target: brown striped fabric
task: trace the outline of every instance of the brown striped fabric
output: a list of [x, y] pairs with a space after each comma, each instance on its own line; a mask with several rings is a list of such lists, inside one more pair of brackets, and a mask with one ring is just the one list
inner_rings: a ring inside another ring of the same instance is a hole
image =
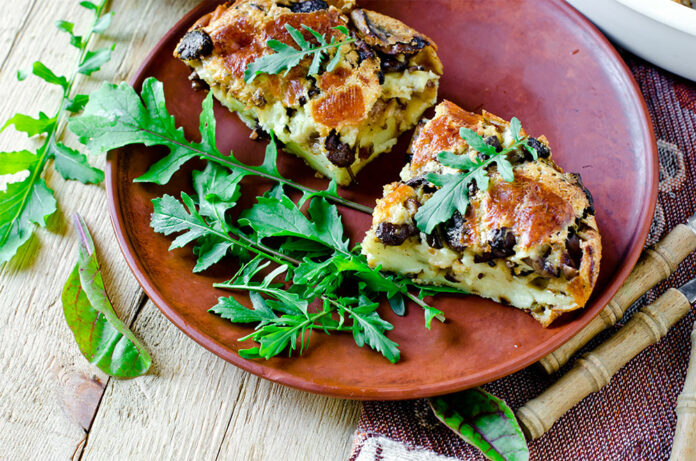
[[[669, 457], [676, 419], [675, 410], [676, 399], [682, 388], [690, 351], [690, 331], [695, 316], [691, 313], [670, 330], [665, 339], [641, 353], [614, 376], [609, 385], [597, 393], [589, 396], [559, 420], [547, 434], [529, 445], [532, 460], [662, 460]], [[660, 161], [660, 179], [658, 203], [647, 244], [656, 242], [678, 223], [682, 223], [696, 211], [696, 84], [657, 68], [626, 53], [625, 58], [635, 77], [648, 106], [657, 138]], [[393, 402], [365, 402], [355, 436], [351, 460], [475, 460], [484, 459], [476, 450], [462, 441], [436, 420], [423, 400]], [[569, 368], [570, 363], [556, 375], [548, 376], [532, 367], [484, 386], [487, 390], [502, 398], [515, 408], [539, 394]], [[652, 301], [669, 287], [677, 287], [696, 276], [695, 257], [691, 254], [670, 278], [650, 291], [631, 308], [620, 324], [595, 338], [582, 352], [592, 349], [612, 335], [640, 307]]]

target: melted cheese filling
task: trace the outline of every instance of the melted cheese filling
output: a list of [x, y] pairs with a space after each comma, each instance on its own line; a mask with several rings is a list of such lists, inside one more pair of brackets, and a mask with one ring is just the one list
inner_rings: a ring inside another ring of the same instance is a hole
[[[361, 125], [356, 127], [343, 127], [338, 133], [341, 141], [356, 149], [356, 159], [350, 168], [355, 174], [367, 164], [382, 153], [387, 152], [396, 144], [398, 135], [415, 126], [424, 111], [436, 102], [438, 75], [431, 71], [412, 71], [386, 74], [379, 103], [386, 107]], [[258, 124], [267, 132], [273, 131], [277, 138], [285, 144], [285, 149], [304, 159], [310, 166], [325, 176], [334, 179], [341, 185], [347, 185], [352, 181], [346, 168], [339, 168], [328, 160], [322, 137], [318, 138], [320, 126], [307, 111], [309, 104], [299, 107], [290, 116], [282, 104], [278, 102], [260, 107], [246, 106], [232, 95], [225, 87], [215, 83], [220, 78], [203, 63], [194, 67], [200, 78], [208, 83], [214, 96], [225, 106], [232, 111], [237, 112], [241, 120], [252, 129]], [[361, 148], [370, 148], [371, 154], [365, 158], [357, 154]], [[398, 100], [408, 100], [405, 105], [399, 104]]]
[[[512, 274], [502, 259], [492, 260], [493, 268], [487, 263], [475, 263], [473, 252], [467, 250], [457, 253], [448, 248], [434, 249], [416, 237], [411, 237], [399, 246], [387, 246], [381, 243], [371, 229], [363, 242], [363, 253], [372, 267], [381, 266], [383, 270], [409, 275], [419, 283], [449, 286], [499, 302], [503, 302], [522, 309], [529, 309], [534, 313], [541, 314], [548, 309], [562, 311], [575, 309], [577, 305], [573, 297], [563, 291], [567, 282], [562, 278], [544, 279], [544, 283], [539, 283], [539, 276], [535, 274], [524, 276]], [[526, 256], [522, 250], [507, 260], [521, 260]]]

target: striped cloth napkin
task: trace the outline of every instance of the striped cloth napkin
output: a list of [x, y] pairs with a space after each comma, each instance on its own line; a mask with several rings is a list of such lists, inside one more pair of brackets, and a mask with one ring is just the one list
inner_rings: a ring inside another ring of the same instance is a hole
[[[690, 350], [689, 336], [694, 318], [693, 312], [675, 326], [662, 341], [641, 353], [614, 376], [610, 384], [599, 392], [591, 395], [561, 418], [545, 436], [529, 444], [531, 460], [661, 460], [669, 457], [676, 420], [675, 405], [684, 381]], [[647, 244], [655, 243], [677, 224], [683, 222], [696, 211], [696, 84], [662, 70], [626, 53], [624, 57], [635, 77], [649, 108], [658, 144], [660, 171], [658, 203]], [[424, 400], [392, 402], [365, 402], [354, 438], [351, 461], [404, 461], [483, 460], [483, 456], [436, 420]], [[530, 368], [484, 386], [486, 390], [502, 398], [514, 409], [539, 394], [569, 369], [568, 365], [552, 377]], [[622, 322], [597, 337], [583, 349], [591, 350], [610, 336], [640, 307], [653, 301], [669, 287], [677, 287], [696, 276], [696, 260], [692, 254], [681, 265], [676, 273], [643, 296], [627, 313]]]

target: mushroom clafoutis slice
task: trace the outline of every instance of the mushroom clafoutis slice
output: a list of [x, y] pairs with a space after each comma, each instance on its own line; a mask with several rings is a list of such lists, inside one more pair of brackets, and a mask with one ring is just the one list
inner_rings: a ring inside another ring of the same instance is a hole
[[344, 186], [352, 182], [359, 170], [379, 155], [390, 150], [400, 134], [414, 127], [426, 109], [435, 104], [442, 67], [432, 40], [397, 20], [373, 11], [357, 8], [354, 1], [344, 0], [245, 0], [225, 4], [198, 20], [181, 39], [173, 54], [192, 68], [191, 78], [194, 88], [209, 89], [222, 104], [234, 112], [253, 130], [252, 137], [274, 135], [284, 146], [285, 150], [297, 155], [318, 172]]
[[467, 112], [447, 100], [437, 105], [435, 118], [419, 123], [410, 147], [411, 161], [402, 169], [400, 181], [387, 185], [374, 211], [372, 226], [365, 236], [362, 247], [370, 265], [413, 277], [420, 283], [453, 287], [528, 311], [546, 328], [562, 313], [584, 307], [600, 273], [601, 243], [591, 196], [578, 174], [566, 173], [551, 160], [551, 151], [545, 137], [534, 138], [527, 135], [516, 118], [509, 122], [484, 111], [482, 115]]

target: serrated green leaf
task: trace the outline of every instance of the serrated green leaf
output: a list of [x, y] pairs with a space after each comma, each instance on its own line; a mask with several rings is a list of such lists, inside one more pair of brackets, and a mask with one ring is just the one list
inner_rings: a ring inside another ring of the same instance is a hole
[[76, 223], [81, 238], [78, 262], [67, 280], [61, 297], [66, 320], [83, 355], [91, 363], [111, 376], [126, 378], [139, 376], [147, 372], [151, 364], [151, 359], [146, 349], [129, 329], [117, 316], [110, 302], [104, 286], [91, 237], [81, 218], [76, 218]]
[[205, 221], [195, 209], [195, 204], [189, 195], [184, 192], [181, 193], [183, 204], [171, 195], [165, 195], [159, 198], [153, 199], [154, 210], [151, 218], [151, 227], [157, 232], [165, 235], [185, 231], [174, 240], [169, 249], [180, 248], [197, 239], [207, 234], [211, 233], [211, 229]]
[[67, 21], [63, 20], [59, 20], [55, 22], [55, 27], [59, 30], [69, 34], [72, 35], [74, 34], [74, 23]]
[[53, 157], [55, 168], [65, 180], [76, 180], [86, 184], [98, 184], [104, 180], [104, 173], [100, 169], [93, 167], [89, 164], [86, 156], [78, 151], [71, 148], [60, 142], [51, 142], [48, 147], [49, 155]]
[[162, 184], [168, 182], [172, 175], [186, 162], [196, 156], [189, 148], [182, 129], [176, 127], [174, 118], [167, 112], [162, 83], [153, 78], [149, 78], [143, 83], [142, 100], [130, 85], [123, 83], [118, 86], [106, 83], [98, 90], [90, 95], [90, 99], [82, 114], [70, 120], [69, 127], [92, 152], [98, 154], [131, 144], [162, 145], [169, 148], [170, 154], [153, 164], [144, 175], [136, 179], [136, 182], [151, 182]]
[[514, 176], [513, 167], [511, 163], [506, 159], [504, 155], [500, 156], [496, 157], [495, 161], [497, 165], [498, 173], [500, 174], [504, 181], [509, 182], [514, 182]]
[[459, 133], [461, 138], [466, 141], [469, 146], [477, 151], [487, 155], [491, 157], [495, 155], [496, 151], [494, 147], [486, 143], [482, 137], [475, 131], [465, 127], [461, 127]]
[[435, 192], [435, 194], [419, 208], [415, 216], [418, 229], [429, 235], [438, 223], [444, 222], [451, 218], [455, 210], [465, 215], [469, 201], [468, 196], [468, 175], [442, 175], [428, 174], [427, 179], [433, 183], [442, 187]]
[[386, 337], [385, 332], [393, 329], [393, 325], [381, 318], [376, 311], [379, 303], [364, 304], [349, 311], [354, 322], [353, 333], [355, 341], [360, 347], [364, 344], [381, 353], [392, 363], [398, 362], [400, 358], [400, 352], [398, 348], [398, 344]]
[[223, 297], [218, 299], [218, 304], [212, 307], [209, 311], [235, 323], [262, 323], [272, 321], [277, 318], [272, 309], [270, 309], [260, 294], [252, 292], [249, 295], [253, 308], [249, 309], [232, 297]]
[[24, 170], [26, 170], [34, 166], [38, 160], [38, 157], [33, 153], [26, 150], [21, 151], [11, 152], [0, 152], [0, 175], [14, 174]]
[[67, 79], [62, 76], [58, 76], [41, 62], [39, 61], [35, 61], [32, 68], [32, 73], [46, 82], [52, 84], [62, 87], [65, 91], [68, 87], [69, 83]]
[[520, 120], [516, 117], [512, 117], [509, 124], [510, 132], [512, 136], [514, 141], [520, 141], [521, 124]]
[[231, 173], [226, 169], [214, 163], [208, 163], [203, 171], [193, 171], [193, 184], [198, 198], [200, 214], [206, 217], [213, 218], [221, 224], [221, 228], [224, 228], [225, 216], [226, 211], [234, 207], [241, 194], [241, 190], [239, 186], [240, 182], [244, 175], [235, 173]]
[[194, 248], [194, 252], [197, 256], [197, 262], [193, 270], [194, 273], [202, 272], [218, 262], [225, 256], [226, 256], [232, 245], [231, 242], [224, 240], [217, 236], [206, 236], [199, 238], [198, 245]]
[[501, 400], [480, 388], [476, 388], [445, 396], [428, 399], [436, 417], [463, 439], [480, 450], [486, 458], [495, 461], [528, 461], [529, 453], [523, 433], [511, 409]]
[[17, 72], [16, 77], [18, 81], [23, 81], [28, 77], [29, 73], [28, 71], [19, 69]]
[[113, 46], [103, 48], [93, 51], [86, 52], [83, 60], [77, 68], [78, 73], [88, 76], [101, 69], [102, 66], [111, 59], [111, 55], [116, 45], [111, 45]]
[[92, 28], [92, 32], [97, 34], [101, 34], [107, 30], [111, 24], [113, 18], [114, 12], [110, 12], [98, 18]]
[[89, 10], [97, 11], [99, 7], [94, 3], [90, 1], [85, 1], [87, 0], [79, 2], [79, 5]]
[[405, 304], [404, 299], [402, 293], [398, 293], [393, 296], [388, 298], [388, 301], [392, 310], [396, 315], [401, 316], [405, 315]]
[[55, 199], [52, 192], [41, 178], [36, 179], [29, 175], [24, 181], [8, 184], [6, 191], [0, 192], [0, 263], [7, 262], [15, 255], [17, 251], [29, 238], [33, 232], [35, 224], [44, 227], [46, 223], [46, 219], [55, 212], [57, 208]]
[[[308, 26], [303, 24], [303, 28], [311, 33], [318, 42], [319, 46], [313, 46], [304, 39], [301, 32], [286, 23], [286, 29], [297, 45], [299, 49], [273, 39], [267, 41], [266, 46], [276, 53], [262, 56], [247, 65], [244, 75], [244, 79], [248, 84], [255, 79], [258, 74], [278, 74], [283, 71], [288, 71], [300, 64], [304, 58], [313, 55], [312, 62], [308, 70], [308, 75], [314, 75], [318, 73], [321, 62], [328, 49], [336, 48], [338, 56], [338, 49], [344, 44], [351, 43], [355, 41], [352, 37], [343, 41], [327, 43], [323, 36]], [[334, 57], [329, 66], [333, 69], [341, 58]], [[348, 35], [346, 27], [338, 26], [336, 29]]]
[[82, 94], [78, 94], [71, 98], [66, 98], [64, 108], [68, 111], [74, 114], [82, 111], [89, 100], [89, 95]]
[[8, 126], [13, 126], [17, 131], [25, 133], [30, 137], [49, 132], [53, 127], [57, 119], [48, 117], [45, 113], [40, 112], [38, 118], [36, 118], [23, 114], [16, 114], [7, 121], [0, 130], [0, 132], [5, 130]]

